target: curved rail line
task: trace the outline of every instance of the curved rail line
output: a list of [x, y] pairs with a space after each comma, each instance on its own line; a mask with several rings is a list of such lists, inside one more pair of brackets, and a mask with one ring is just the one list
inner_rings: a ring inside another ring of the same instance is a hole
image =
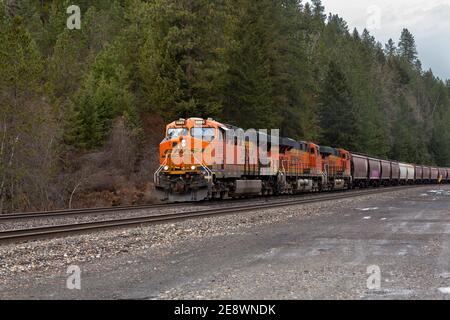
[[[23, 229], [8, 230], [0, 232], [0, 242], [16, 242], [28, 240], [35, 240], [39, 238], [58, 237], [67, 235], [107, 229], [125, 227], [134, 227], [146, 224], [158, 224], [179, 221], [188, 219], [222, 215], [231, 214], [248, 211], [274, 208], [288, 206], [343, 199], [375, 194], [391, 192], [393, 188], [388, 188], [365, 191], [335, 194], [311, 198], [262, 203], [228, 207], [167, 214], [151, 215], [138, 217], [126, 218], [71, 224], [47, 226]], [[395, 188], [397, 190], [404, 190], [405, 188], [401, 189]], [[406, 188], [417, 188], [417, 186]]]

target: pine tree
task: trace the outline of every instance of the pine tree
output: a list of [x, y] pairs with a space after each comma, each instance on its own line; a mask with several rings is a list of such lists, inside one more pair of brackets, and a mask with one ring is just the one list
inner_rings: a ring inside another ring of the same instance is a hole
[[326, 78], [324, 81], [321, 97], [320, 122], [322, 129], [322, 143], [327, 145], [338, 146], [354, 151], [360, 149], [357, 141], [359, 132], [358, 123], [359, 125], [358, 113], [353, 100], [353, 95], [349, 87], [348, 81], [335, 62], [330, 62]]
[[365, 30], [364, 28], [361, 39], [363, 44], [367, 46], [372, 48], [375, 47], [375, 43], [376, 43], [375, 39], [366, 28]]
[[230, 44], [225, 54], [228, 68], [226, 74], [224, 84], [224, 116], [226, 120], [245, 128], [279, 128], [280, 122], [280, 110], [282, 102], [275, 96], [280, 93], [275, 90], [277, 86], [279, 71], [280, 54], [277, 50], [277, 42], [280, 30], [279, 19], [280, 5], [269, 0], [261, 0], [256, 3], [250, 0], [238, 0], [238, 5], [241, 9], [231, 28], [231, 39]]
[[62, 103], [74, 94], [79, 88], [90, 64], [91, 57], [87, 45], [87, 40], [82, 31], [76, 30], [66, 30], [59, 35], [55, 45], [53, 53], [48, 62], [48, 66], [47, 87], [54, 98], [61, 100]]
[[52, 1], [47, 4], [45, 8], [42, 8], [43, 12], [42, 11], [43, 30], [42, 34], [39, 39], [39, 46], [43, 55], [47, 56], [51, 55], [54, 47], [58, 38], [61, 33], [67, 30], [66, 24], [67, 20], [67, 15], [66, 11], [68, 7], [72, 4], [70, 0], [63, 0], [61, 1]]
[[447, 91], [448, 96], [450, 97], [450, 80], [446, 80], [445, 83], [445, 84]]
[[84, 119], [83, 119], [73, 103], [69, 103], [64, 112], [62, 116], [62, 128], [63, 132], [62, 136], [62, 140], [64, 143], [63, 148], [67, 151], [72, 151], [78, 148], [86, 148], [85, 136], [83, 136]]
[[[93, 100], [94, 92], [91, 92], [92, 88], [88, 87], [81, 92], [79, 97], [76, 98], [76, 106], [74, 111], [74, 115], [68, 115], [73, 118], [71, 125], [66, 127], [65, 136], [75, 142], [74, 147], [86, 150], [101, 146], [102, 140], [105, 134], [104, 127], [99, 118], [99, 112]], [[76, 140], [72, 138], [75, 136]]]
[[390, 57], [394, 56], [397, 51], [397, 49], [395, 43], [392, 39], [389, 39], [387, 44], [385, 44], [385, 54]]
[[143, 46], [139, 60], [139, 71], [144, 93], [148, 100], [149, 107], [159, 111], [168, 120], [177, 117], [188, 117], [197, 116], [206, 117], [219, 115], [221, 108], [221, 102], [218, 90], [218, 83], [223, 67], [219, 53], [223, 42], [223, 36], [220, 31], [221, 23], [221, 18], [217, 13], [219, 2], [203, 0], [199, 1], [189, 0], [176, 1], [172, 0], [158, 0], [152, 5], [151, 12], [153, 21], [151, 29], [146, 33], [147, 39]]
[[436, 164], [440, 166], [450, 166], [450, 100], [447, 86], [443, 83], [439, 81], [437, 85], [433, 80], [435, 91], [434, 105], [431, 112], [432, 118], [432, 123], [434, 123], [434, 127], [432, 131], [431, 140], [429, 147], [429, 151], [434, 159]]
[[326, 17], [325, 11], [325, 7], [323, 5], [321, 0], [312, 0], [311, 2], [313, 6], [312, 11], [313, 14], [315, 18], [321, 21], [325, 21]]
[[41, 88], [43, 76], [43, 62], [35, 41], [27, 30], [22, 17], [18, 15], [8, 17], [0, 5], [0, 126], [2, 133], [0, 140], [0, 212], [6, 211], [23, 210], [30, 207], [45, 208], [45, 194], [51, 186], [51, 180], [56, 167], [55, 162], [58, 156], [53, 141], [57, 141], [58, 128], [55, 123], [51, 108], [47, 105]]
[[414, 64], [417, 58], [417, 49], [414, 37], [409, 31], [409, 30], [405, 28], [402, 32], [398, 46], [399, 55], [411, 64]]
[[354, 40], [359, 41], [361, 40], [361, 38], [357, 29], [358, 28], [354, 28], [353, 33], [352, 31], [352, 36]]
[[4, 15], [2, 25], [6, 28], [0, 30], [2, 38], [0, 57], [0, 71], [1, 69], [0, 85], [3, 89], [3, 93], [9, 93], [13, 99], [18, 99], [21, 95], [27, 93], [39, 91], [39, 82], [42, 76], [43, 66], [40, 54], [35, 43], [23, 25], [23, 19], [19, 16], [14, 17], [9, 22]]
[[303, 13], [297, 0], [286, 0], [279, 10], [280, 16], [279, 23], [278, 40], [274, 42], [278, 60], [275, 66], [275, 72], [273, 72], [273, 81], [274, 103], [280, 108], [281, 124], [281, 134], [296, 139], [315, 139], [317, 136], [318, 127], [316, 115], [308, 100], [308, 88], [312, 86], [312, 79], [311, 72], [308, 61], [308, 54], [307, 39], [305, 36], [306, 27]]
[[77, 120], [72, 124], [76, 127], [66, 128], [70, 132], [79, 132], [80, 137], [78, 143], [79, 146], [87, 149], [100, 146], [104, 140], [111, 127], [112, 120], [117, 117], [126, 114], [130, 119], [131, 124], [137, 123], [134, 101], [134, 97], [130, 92], [129, 86], [130, 84], [127, 70], [121, 62], [121, 54], [114, 43], [104, 50], [102, 54], [97, 57], [88, 76], [85, 80], [75, 99], [75, 112]]

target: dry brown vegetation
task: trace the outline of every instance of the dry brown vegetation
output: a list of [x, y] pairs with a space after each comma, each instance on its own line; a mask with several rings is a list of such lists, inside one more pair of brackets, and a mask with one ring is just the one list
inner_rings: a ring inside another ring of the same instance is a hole
[[[77, 187], [72, 197], [71, 206], [75, 208], [82, 207], [114, 206], [152, 203], [158, 200], [153, 195], [153, 174], [158, 166], [159, 143], [162, 139], [164, 128], [164, 123], [160, 117], [147, 115], [143, 117], [145, 122], [143, 126], [145, 130], [144, 139], [140, 139], [134, 136], [126, 126], [122, 118], [116, 119], [105, 146], [99, 151], [77, 156], [71, 162], [73, 171], [64, 177], [71, 180], [71, 187]], [[65, 193], [69, 194], [70, 187]]]

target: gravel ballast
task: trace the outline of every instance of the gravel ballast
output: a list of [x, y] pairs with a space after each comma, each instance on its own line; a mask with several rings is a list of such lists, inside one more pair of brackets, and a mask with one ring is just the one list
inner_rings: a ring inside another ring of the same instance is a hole
[[352, 207], [363, 212], [372, 208], [358, 208], [358, 205], [368, 201], [376, 202], [391, 201], [400, 201], [409, 195], [421, 193], [426, 194], [430, 197], [436, 196], [428, 191], [443, 189], [445, 193], [450, 191], [449, 186], [427, 186], [419, 189], [396, 190], [390, 193], [375, 194], [346, 199], [303, 205], [298, 205], [272, 209], [191, 220], [187, 220], [169, 224], [145, 226], [134, 228], [96, 232], [91, 234], [76, 235], [57, 239], [33, 241], [19, 244], [9, 244], [0, 246], [0, 280], [4, 289], [11, 288], [18, 283], [31, 283], [35, 280], [53, 274], [60, 273], [70, 265], [89, 265], [94, 268], [118, 258], [128, 259], [132, 262], [134, 258], [151, 251], [153, 254], [163, 256], [169, 253], [181, 243], [188, 243], [220, 236], [231, 236], [248, 232], [254, 227], [288, 222], [295, 217], [312, 217], [320, 215], [334, 214], [344, 208]]

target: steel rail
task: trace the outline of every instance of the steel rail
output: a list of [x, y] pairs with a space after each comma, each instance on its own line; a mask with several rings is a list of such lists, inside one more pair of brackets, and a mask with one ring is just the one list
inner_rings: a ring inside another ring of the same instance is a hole
[[129, 211], [137, 210], [154, 209], [160, 209], [176, 207], [190, 205], [190, 203], [173, 203], [169, 204], [160, 204], [138, 205], [140, 206], [132, 205], [127, 206], [105, 207], [92, 208], [72, 209], [66, 209], [51, 211], [33, 212], [6, 214], [0, 214], [0, 221], [39, 218], [60, 217], [64, 216], [79, 215], [85, 215], [98, 213], [99, 214], [104, 214], [112, 212]]
[[[87, 215], [100, 214], [98, 215], [127, 211], [136, 211], [156, 209], [176, 208], [182, 206], [198, 206], [198, 203], [186, 202], [188, 203], [165, 203], [159, 204], [137, 205], [120, 206], [110, 207], [87, 208], [73, 209], [64, 209], [49, 211], [17, 213], [5, 214], [0, 214], [0, 221], [7, 221], [28, 219], [47, 218], [72, 216], [83, 215]], [[220, 204], [224, 203], [223, 201], [219, 202], [212, 201], [210, 202], [200, 202], [201, 205], [210, 204]], [[289, 195], [295, 197], [316, 195], [313, 193], [304, 193], [306, 194], [293, 195]], [[224, 200], [227, 201], [231, 201], [236, 202], [248, 200], [253, 198], [245, 198], [243, 199]], [[388, 187], [382, 190], [399, 190], [399, 187]], [[353, 190], [339, 190], [342, 192], [357, 192]], [[278, 199], [278, 197], [270, 196], [269, 199]], [[256, 197], [255, 199], [260, 199], [264, 200], [264, 197]]]
[[[80, 223], [60, 225], [8, 230], [0, 232], [0, 243], [5, 242], [15, 242], [27, 240], [35, 240], [39, 238], [57, 237], [97, 230], [109, 229], [123, 227], [133, 227], [148, 224], [158, 224], [179, 221], [188, 219], [231, 214], [248, 211], [259, 210], [296, 205], [307, 204], [325, 201], [329, 201], [383, 193], [391, 192], [393, 188], [388, 188], [384, 189], [373, 189], [366, 191], [334, 194], [311, 198], [253, 204], [193, 211], [167, 214], [151, 215], [136, 217]], [[417, 188], [418, 187], [410, 187], [406, 189]], [[394, 188], [398, 190], [404, 190], [405, 188], [400, 189]]]

